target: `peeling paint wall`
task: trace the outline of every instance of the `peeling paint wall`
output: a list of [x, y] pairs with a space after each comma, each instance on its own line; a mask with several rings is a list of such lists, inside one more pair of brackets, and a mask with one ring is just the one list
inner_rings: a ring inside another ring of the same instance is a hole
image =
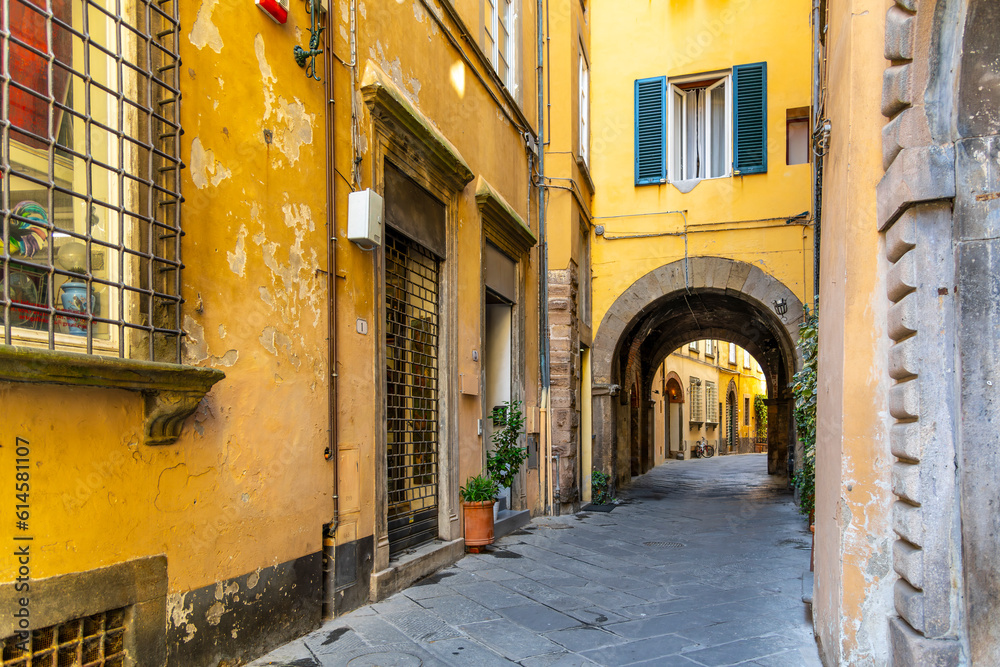
[[[165, 554], [168, 562], [168, 634], [177, 629], [179, 644], [194, 646], [201, 634], [222, 627], [250, 601], [251, 591], [234, 582], [240, 577], [316, 555], [321, 551], [322, 525], [332, 520], [334, 463], [324, 460], [328, 429], [327, 290], [324, 114], [327, 106], [322, 83], [308, 79], [292, 58], [292, 46], [304, 43], [309, 16], [294, 2], [287, 26], [278, 26], [251, 4], [208, 0], [180, 4], [183, 184], [183, 293], [184, 364], [221, 368], [226, 373], [185, 424], [177, 444], [160, 447], [142, 446], [143, 398], [137, 391], [0, 384], [5, 408], [22, 416], [3, 430], [4, 438], [19, 436], [31, 441], [38, 468], [34, 471], [33, 526], [37, 555], [31, 576], [38, 578], [83, 571], [149, 555]], [[304, 617], [318, 624], [318, 591], [301, 591]], [[193, 592], [212, 586], [217, 598], [207, 611], [191, 603]], [[244, 636], [246, 653], [261, 649], [253, 637], [259, 628]], [[11, 580], [10, 561], [0, 559], [0, 581]], [[172, 664], [206, 664], [204, 655], [191, 655]], [[238, 649], [226, 647], [218, 659], [239, 657]], [[278, 609], [271, 599], [261, 609]]]
[[818, 415], [814, 622], [821, 653], [827, 664], [885, 665], [889, 658], [887, 615], [891, 614], [894, 576], [892, 569], [891, 491], [887, 393], [890, 381], [884, 363], [888, 355], [886, 275], [887, 262], [876, 219], [876, 185], [882, 176], [881, 131], [884, 120], [878, 112], [882, 86], [885, 3], [831, 2], [828, 37], [829, 97], [827, 112], [833, 128], [823, 187], [823, 229], [819, 355], [820, 389]]

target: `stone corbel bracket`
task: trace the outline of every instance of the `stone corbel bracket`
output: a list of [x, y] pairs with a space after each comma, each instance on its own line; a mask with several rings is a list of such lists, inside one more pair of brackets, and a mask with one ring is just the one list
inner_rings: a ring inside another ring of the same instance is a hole
[[367, 60], [360, 83], [363, 99], [373, 114], [379, 114], [399, 126], [414, 139], [431, 162], [441, 171], [441, 175], [459, 191], [475, 177], [472, 170], [456, 148], [435, 125], [432, 121], [418, 109], [384, 71], [371, 61]]
[[40, 384], [54, 384], [83, 387], [112, 388], [141, 392], [144, 398], [143, 443], [147, 445], [172, 445], [179, 436], [185, 419], [193, 413], [201, 400], [215, 384], [226, 376], [221, 370], [176, 364], [131, 360], [13, 346], [0, 346], [0, 381]]
[[479, 176], [476, 183], [476, 201], [483, 217], [487, 238], [500, 246], [514, 257], [519, 257], [537, 244], [537, 237], [514, 209], [483, 177]]

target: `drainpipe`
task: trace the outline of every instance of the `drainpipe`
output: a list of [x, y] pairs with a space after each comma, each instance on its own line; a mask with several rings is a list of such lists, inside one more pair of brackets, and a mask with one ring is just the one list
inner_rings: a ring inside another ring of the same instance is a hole
[[536, 18], [537, 28], [537, 65], [536, 69], [538, 108], [538, 134], [537, 138], [538, 156], [538, 193], [539, 211], [538, 215], [540, 244], [539, 281], [540, 318], [539, 323], [539, 346], [541, 390], [540, 405], [540, 436], [542, 440], [545, 476], [541, 481], [544, 485], [543, 501], [544, 511], [550, 514], [553, 500], [551, 442], [549, 422], [550, 384], [549, 364], [547, 250], [546, 214], [545, 161], [545, 125], [544, 120], [545, 110], [544, 87], [545, 65], [544, 55], [545, 41], [545, 33], [544, 29], [546, 12], [543, 6], [543, 0], [537, 0]]
[[332, 39], [334, 34], [333, 25], [333, 11], [331, 6], [327, 12], [327, 45], [324, 51], [324, 93], [326, 101], [325, 125], [326, 191], [326, 234], [328, 310], [328, 357], [329, 361], [328, 396], [328, 442], [324, 455], [327, 461], [333, 461], [333, 517], [331, 522], [324, 527], [323, 544], [324, 563], [323, 602], [323, 617], [329, 619], [335, 616], [335, 560], [336, 532], [339, 521], [339, 466], [337, 428], [337, 386], [336, 283], [336, 231], [335, 206], [336, 146], [333, 72], [334, 68]]
[[811, 148], [813, 153], [814, 187], [814, 232], [813, 255], [814, 262], [813, 289], [814, 300], [818, 295], [820, 284], [820, 255], [822, 202], [823, 154], [815, 149], [817, 133], [821, 132], [826, 119], [821, 118], [825, 111], [824, 90], [822, 79], [825, 72], [822, 64], [825, 56], [825, 48], [821, 41], [823, 25], [823, 18], [821, 14], [820, 0], [813, 0], [813, 49], [814, 53], [813, 74], [813, 140]]

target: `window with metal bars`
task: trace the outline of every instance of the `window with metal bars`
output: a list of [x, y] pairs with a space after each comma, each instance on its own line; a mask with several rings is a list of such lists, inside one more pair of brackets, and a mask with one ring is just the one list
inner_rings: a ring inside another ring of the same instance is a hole
[[0, 214], [2, 218], [0, 297], [3, 343], [158, 361], [180, 361], [180, 124], [178, 66], [178, 9], [176, 0], [0, 0], [0, 103]]
[[391, 230], [387, 230], [385, 247], [387, 423], [388, 531], [390, 555], [437, 538], [438, 426], [439, 262], [428, 250]]
[[61, 624], [31, 631], [25, 639], [15, 636], [1, 640], [0, 667], [123, 667], [126, 663], [125, 647], [127, 627], [128, 609], [124, 608], [69, 621]]

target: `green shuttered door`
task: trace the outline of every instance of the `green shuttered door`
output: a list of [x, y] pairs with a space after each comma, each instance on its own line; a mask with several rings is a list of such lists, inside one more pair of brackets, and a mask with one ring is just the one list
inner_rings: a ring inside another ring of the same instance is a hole
[[735, 66], [733, 71], [734, 89], [734, 111], [733, 115], [734, 131], [734, 168], [742, 175], [765, 173], [767, 169], [767, 102], [766, 62]]

